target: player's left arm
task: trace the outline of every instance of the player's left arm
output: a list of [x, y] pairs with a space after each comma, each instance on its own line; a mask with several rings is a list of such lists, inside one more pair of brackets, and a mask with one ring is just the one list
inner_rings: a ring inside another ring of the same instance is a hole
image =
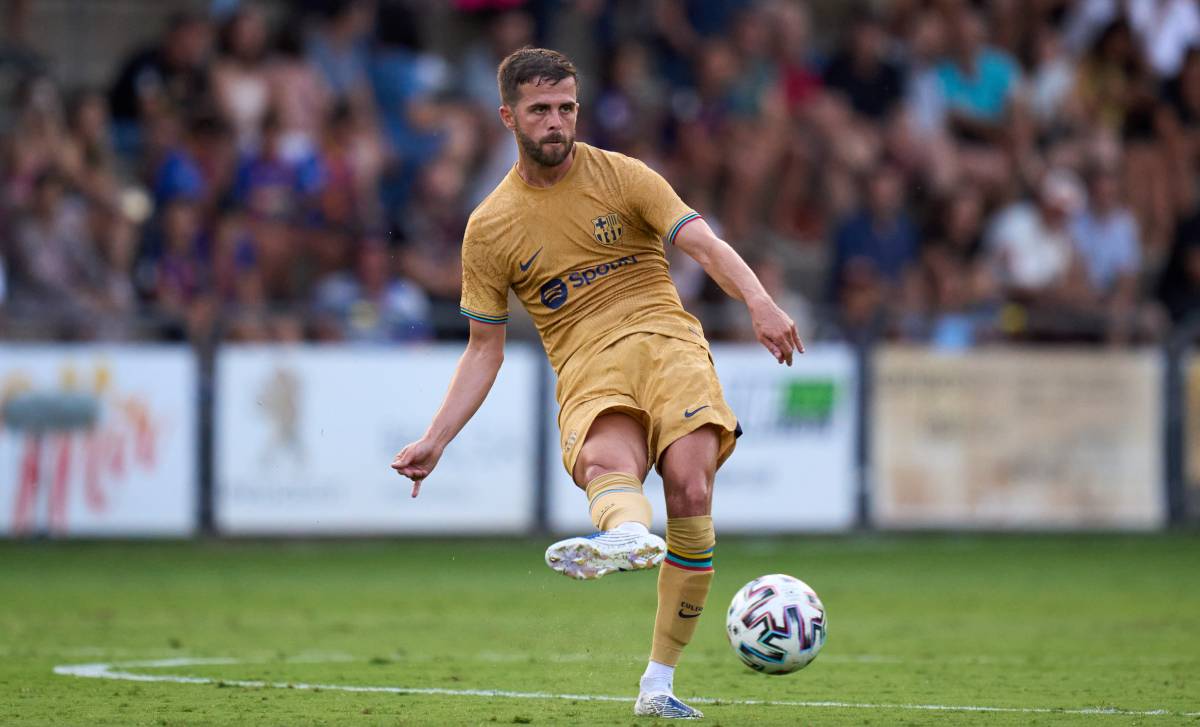
[[804, 347], [794, 323], [778, 306], [766, 291], [752, 270], [732, 247], [716, 236], [703, 219], [697, 217], [684, 225], [674, 237], [674, 244], [699, 263], [728, 295], [745, 303], [750, 313], [756, 337], [780, 363], [792, 364], [793, 352], [804, 353]]

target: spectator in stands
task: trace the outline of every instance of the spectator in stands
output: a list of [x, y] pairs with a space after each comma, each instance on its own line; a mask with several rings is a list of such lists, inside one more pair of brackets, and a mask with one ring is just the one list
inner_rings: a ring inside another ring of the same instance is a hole
[[76, 326], [94, 299], [94, 288], [102, 267], [88, 229], [86, 204], [79, 198], [67, 194], [64, 178], [55, 170], [45, 170], [36, 178], [30, 209], [16, 219], [13, 234], [14, 246], [12, 304], [16, 310], [58, 317], [61, 323]]
[[774, 62], [770, 55], [770, 35], [767, 17], [761, 7], [751, 6], [738, 13], [731, 33], [736, 60], [726, 97], [728, 114], [725, 139], [729, 149], [737, 149], [737, 153], [726, 152], [724, 163], [725, 188], [721, 210], [727, 233], [735, 240], [755, 240], [761, 231], [765, 200], [770, 198], [770, 184], [779, 162], [779, 151], [787, 142], [787, 109]]
[[963, 187], [951, 193], [949, 197], [941, 202], [937, 217], [922, 250], [919, 270], [917, 307], [925, 312], [925, 321], [907, 333], [925, 339], [939, 348], [958, 349], [970, 346], [990, 335], [1000, 291], [984, 254], [983, 237], [983, 196], [977, 188]]
[[1143, 52], [1158, 78], [1170, 78], [1178, 73], [1187, 50], [1200, 44], [1200, 9], [1194, 0], [1129, 0], [1127, 10], [1130, 22], [1141, 42]]
[[1108, 338], [1119, 343], [1130, 339], [1136, 325], [1138, 288], [1141, 269], [1141, 248], [1136, 221], [1130, 210], [1123, 205], [1119, 178], [1113, 169], [1098, 168], [1091, 171], [1088, 181], [1088, 205], [1071, 223], [1072, 238], [1088, 278], [1090, 291], [1096, 296], [1096, 305], [1108, 314]]
[[[136, 281], [151, 313], [169, 311], [200, 337], [210, 299], [226, 305], [224, 336], [241, 340], [295, 339], [312, 331], [296, 311], [318, 299], [349, 300], [346, 274], [365, 230], [392, 229], [404, 280], [424, 295], [440, 336], [462, 333], [441, 316], [458, 304], [458, 249], [467, 213], [513, 165], [515, 149], [497, 122], [496, 63], [517, 46], [559, 39], [573, 46], [582, 66], [607, 58], [609, 66], [584, 77], [579, 138], [645, 159], [745, 252], [771, 284], [798, 283], [799, 300], [829, 296], [847, 336], [887, 333], [954, 347], [992, 339], [1000, 329], [1027, 338], [1141, 340], [1153, 333], [1153, 317], [1135, 281], [1154, 286], [1176, 322], [1200, 305], [1192, 252], [1200, 223], [1183, 216], [1200, 190], [1200, 49], [1194, 0], [909, 1], [882, 5], [883, 17], [830, 3], [814, 4], [820, 32], [810, 32], [809, 4], [801, 0], [664, 0], [655, 3], [461, 2], [445, 6], [365, 0], [324, 0], [266, 5], [244, 0], [213, 5], [227, 17], [210, 70], [211, 20], [198, 14], [176, 14], [151, 48], [128, 57], [109, 95], [113, 116], [97, 93], [75, 93], [65, 115], [56, 79], [37, 73], [21, 78], [8, 112], [0, 118], [0, 247], [9, 307], [46, 298], [74, 310], [131, 311], [129, 281]], [[1106, 169], [1090, 181], [1091, 203], [1076, 216], [1069, 208], [1084, 198], [1064, 170]], [[162, 256], [151, 245], [129, 272], [130, 238], [154, 242], [166, 227], [174, 231]], [[1036, 201], [997, 209], [1031, 186], [1039, 189]], [[155, 205], [137, 203], [139, 182], [150, 191]], [[81, 74], [59, 62], [72, 89]], [[724, 327], [719, 316], [704, 323], [716, 333]], [[1025, 60], [1028, 84], [1013, 58]], [[688, 293], [704, 306], [699, 285]]]
[[28, 208], [33, 201], [35, 182], [45, 174], [59, 171], [67, 140], [61, 102], [57, 87], [49, 77], [39, 75], [23, 79], [15, 89], [15, 117], [13, 126], [4, 146], [3, 191], [0, 206], [19, 210]]
[[885, 166], [866, 182], [866, 205], [839, 226], [835, 236], [835, 259], [832, 270], [835, 294], [839, 287], [846, 267], [856, 260], [864, 261], [890, 286], [897, 286], [909, 266], [915, 261], [917, 252], [917, 232], [904, 207], [904, 179], [900, 171], [892, 166]]
[[201, 114], [191, 118], [183, 143], [169, 150], [154, 175], [153, 190], [156, 205], [163, 206], [178, 198], [185, 198], [201, 202], [206, 209], [215, 208], [215, 202], [226, 192], [231, 180], [233, 165], [233, 147], [228, 128], [218, 116]]
[[284, 153], [284, 138], [277, 114], [269, 112], [263, 123], [260, 148], [256, 153], [243, 156], [239, 163], [232, 198], [239, 207], [247, 212], [253, 236], [257, 244], [257, 259], [267, 297], [272, 302], [284, 302], [302, 297], [311, 274], [309, 257], [304, 254], [309, 233], [319, 222], [319, 197], [327, 182], [327, 174], [319, 156], [311, 154], [298, 159], [288, 159]]
[[212, 235], [212, 287], [223, 315], [223, 337], [228, 340], [246, 342], [271, 340], [271, 323], [262, 275], [258, 265], [257, 245], [244, 214], [234, 209], [226, 209], [219, 217]]
[[332, 275], [319, 284], [316, 291], [316, 304], [320, 317], [319, 335], [324, 339], [374, 343], [382, 343], [425, 340], [431, 337], [432, 329], [429, 301], [419, 286], [397, 275], [394, 256], [380, 239], [367, 239], [359, 246], [355, 273], [343, 272]]
[[1200, 46], [1189, 49], [1184, 59], [1179, 74], [1165, 85], [1163, 90], [1165, 108], [1159, 113], [1173, 172], [1172, 185], [1177, 192], [1178, 209], [1185, 210], [1189, 208], [1197, 187], [1196, 174], [1200, 167]]
[[1156, 294], [1166, 308], [1171, 320], [1176, 324], [1190, 323], [1194, 325], [1200, 324], [1200, 206], [1179, 224], [1175, 232], [1173, 246]]
[[881, 21], [869, 11], [856, 12], [845, 45], [835, 56], [823, 75], [824, 86], [844, 97], [856, 112], [877, 122], [883, 122], [903, 96], [904, 86], [900, 69], [887, 59], [887, 38]]
[[353, 229], [360, 224], [381, 223], [376, 205], [372, 205], [378, 179], [381, 157], [379, 147], [371, 145], [357, 133], [357, 124], [352, 107], [348, 104], [339, 104], [331, 113], [321, 144], [321, 164], [326, 180], [320, 189], [319, 200], [322, 223], [346, 230]]
[[486, 140], [485, 159], [469, 189], [469, 195], [472, 205], [478, 204], [492, 191], [517, 160], [516, 146], [508, 142], [506, 130], [500, 125], [492, 122], [500, 105], [500, 98], [496, 80], [496, 70], [501, 60], [514, 50], [532, 43], [534, 36], [533, 18], [524, 10], [507, 10], [496, 15], [489, 24], [486, 41], [470, 46], [463, 55], [458, 68], [459, 90], [469, 104], [472, 111], [481, 121], [479, 132]]
[[212, 41], [211, 23], [201, 15], [182, 11], [171, 18], [165, 35], [160, 43], [136, 53], [124, 64], [110, 93], [110, 108], [116, 123], [118, 146], [124, 151], [135, 151], [140, 143], [138, 122], [160, 114], [193, 112], [204, 104], [209, 92], [207, 67]]
[[91, 312], [98, 314], [87, 337], [102, 340], [123, 340], [133, 338], [137, 331], [136, 311], [137, 295], [133, 280], [137, 240], [133, 223], [120, 212], [98, 205], [92, 205], [90, 211], [90, 236], [95, 240], [99, 263]]
[[664, 121], [666, 93], [662, 83], [653, 73], [650, 53], [644, 44], [634, 41], [620, 44], [610, 58], [606, 75], [607, 81], [596, 102], [595, 125], [594, 132], [597, 144], [604, 148], [627, 153], [645, 134], [654, 132], [662, 128]]
[[253, 5], [244, 5], [225, 21], [220, 30], [217, 56], [212, 66], [211, 85], [217, 107], [231, 127], [239, 150], [249, 151], [257, 148], [259, 132], [271, 102], [270, 83], [267, 59], [267, 31], [261, 10]]
[[[672, 132], [676, 137], [678, 160], [683, 187], [678, 191], [695, 207], [720, 209], [715, 194], [725, 159], [730, 106], [729, 95], [738, 70], [738, 57], [730, 44], [722, 39], [714, 39], [698, 49], [694, 73], [696, 86], [680, 94], [685, 101], [673, 105]], [[738, 231], [726, 230], [729, 235], [736, 238]]]
[[1036, 203], [1019, 202], [1000, 212], [990, 226], [986, 239], [989, 254], [1006, 299], [1017, 306], [1008, 323], [1011, 333], [1038, 338], [1058, 338], [1079, 333], [1080, 326], [1088, 328], [1087, 335], [1096, 335], [1097, 317], [1088, 313], [1088, 305], [1094, 298], [1083, 262], [1072, 236], [1071, 221], [1085, 203], [1083, 188], [1075, 174], [1066, 169], [1054, 169], [1047, 173], [1041, 183]]
[[810, 17], [806, 3], [788, 0], [778, 0], [767, 5], [767, 16], [774, 33], [772, 48], [778, 74], [788, 111], [793, 114], [799, 113], [818, 97], [822, 87], [822, 79], [815, 66], [810, 34]]
[[445, 116], [438, 96], [448, 90], [451, 83], [451, 68], [442, 58], [421, 50], [413, 11], [399, 6], [383, 6], [381, 12], [377, 44], [372, 55], [371, 66], [372, 87], [378, 108], [380, 124], [398, 164], [407, 178], [413, 177], [420, 167], [438, 155], [445, 140], [439, 121]]
[[115, 154], [112, 148], [107, 103], [103, 95], [89, 91], [78, 94], [73, 100], [69, 112], [67, 137], [63, 143], [60, 155], [60, 167], [74, 188], [88, 198], [100, 204], [112, 206], [117, 203], [119, 181], [117, 175]]
[[913, 20], [906, 45], [907, 59], [904, 91], [905, 95], [906, 112], [915, 131], [926, 139], [933, 139], [944, 132], [946, 110], [945, 101], [939, 67], [945, 53], [947, 38], [945, 14], [930, 9], [921, 13]]
[[1028, 97], [1029, 109], [1033, 119], [1041, 129], [1053, 134], [1069, 133], [1069, 126], [1075, 121], [1070, 118], [1074, 113], [1072, 106], [1072, 89], [1078, 73], [1074, 60], [1067, 52], [1058, 33], [1050, 24], [1042, 23], [1037, 27], [1032, 43], [1034, 56], [1029, 80]]
[[950, 56], [939, 65], [937, 71], [949, 115], [948, 121], [952, 130], [961, 140], [977, 143], [996, 143], [1004, 140], [1006, 133], [1003, 123], [1011, 113], [1021, 79], [1019, 67], [1013, 59], [1001, 50], [986, 45], [985, 29], [977, 13], [963, 8], [950, 24]]
[[373, 108], [369, 78], [370, 66], [369, 34], [372, 28], [373, 4], [364, 0], [335, 0], [328, 4], [329, 12], [317, 24], [308, 39], [307, 48], [308, 60], [320, 71], [335, 100], [351, 103], [364, 109]]
[[325, 182], [325, 172], [319, 156], [313, 153], [297, 159], [290, 159], [285, 155], [283, 131], [278, 114], [271, 112], [264, 117], [261, 130], [261, 142], [255, 151], [242, 155], [238, 165], [233, 194], [238, 204], [256, 217], [277, 220], [301, 221], [305, 217]]
[[451, 159], [440, 159], [425, 168], [421, 174], [416, 193], [402, 220], [401, 235], [406, 242], [401, 252], [402, 272], [427, 292], [434, 301], [456, 307], [461, 285], [459, 252], [467, 218], [463, 203], [465, 170]]
[[485, 113], [495, 113], [501, 102], [496, 81], [496, 70], [501, 60], [514, 51], [533, 42], [534, 36], [533, 17], [523, 10], [508, 10], [495, 15], [488, 24], [486, 37], [482, 42], [474, 44], [466, 50], [458, 70], [463, 93], [472, 104]]
[[5, 255], [4, 246], [0, 246], [0, 322], [3, 318], [3, 312], [8, 295], [7, 266], [5, 260]]
[[200, 215], [201, 210], [197, 203], [184, 197], [179, 197], [168, 203], [161, 213], [161, 232], [152, 259], [148, 261], [143, 273], [150, 286], [150, 295], [160, 311], [178, 324], [183, 324], [188, 318], [192, 305], [211, 291], [210, 274], [204, 252]]
[[290, 160], [304, 158], [314, 152], [320, 140], [323, 126], [333, 102], [333, 95], [324, 78], [317, 68], [308, 62], [305, 54], [301, 29], [294, 23], [288, 23], [279, 33], [275, 43], [275, 53], [269, 65], [267, 74], [270, 90], [270, 106], [278, 115], [281, 131], [280, 147], [284, 157]]

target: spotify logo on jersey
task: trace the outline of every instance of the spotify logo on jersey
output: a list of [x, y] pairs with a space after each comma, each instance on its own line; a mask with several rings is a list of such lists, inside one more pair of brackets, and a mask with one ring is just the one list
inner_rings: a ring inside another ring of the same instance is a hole
[[566, 302], [568, 295], [568, 286], [559, 278], [554, 278], [541, 286], [540, 291], [540, 298], [543, 304], [548, 308], [552, 310], [559, 308]]

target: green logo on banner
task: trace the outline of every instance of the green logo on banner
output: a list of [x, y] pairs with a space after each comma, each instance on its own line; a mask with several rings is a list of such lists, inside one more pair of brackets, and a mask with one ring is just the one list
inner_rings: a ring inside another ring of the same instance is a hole
[[785, 424], [795, 426], [827, 425], [831, 419], [837, 395], [836, 381], [830, 379], [794, 379], [784, 383], [783, 409], [781, 418]]

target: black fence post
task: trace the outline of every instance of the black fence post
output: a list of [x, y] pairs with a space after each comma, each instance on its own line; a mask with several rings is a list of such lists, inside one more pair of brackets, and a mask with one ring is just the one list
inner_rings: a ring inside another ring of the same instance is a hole
[[203, 536], [216, 536], [214, 505], [215, 455], [214, 437], [215, 433], [215, 404], [217, 336], [213, 335], [213, 340], [193, 346], [196, 359], [197, 377], [196, 387], [197, 405], [198, 488], [197, 513], [199, 533]]
[[855, 461], [857, 478], [856, 525], [860, 530], [870, 528], [871, 468], [871, 436], [870, 417], [872, 413], [871, 406], [871, 398], [874, 386], [873, 353], [877, 340], [875, 336], [864, 336], [854, 344], [855, 360], [858, 376], [855, 433]]
[[549, 530], [549, 485], [551, 478], [547, 462], [551, 444], [550, 428], [545, 423], [543, 414], [550, 410], [550, 402], [553, 395], [551, 391], [550, 378], [547, 374], [548, 361], [542, 356], [536, 356], [538, 364], [533, 367], [537, 378], [535, 385], [537, 410], [534, 419], [537, 430], [535, 434], [535, 450], [537, 459], [534, 470], [536, 474], [535, 493], [534, 529], [537, 535], [545, 535]]
[[1165, 347], [1163, 454], [1165, 459], [1165, 483], [1169, 522], [1178, 527], [1197, 514], [1193, 511], [1195, 505], [1189, 502], [1186, 463], [1188, 453], [1185, 440], [1187, 421], [1187, 371], [1186, 360], [1191, 343], [1200, 335], [1200, 313], [1186, 319], [1176, 326], [1174, 334], [1169, 337]]

